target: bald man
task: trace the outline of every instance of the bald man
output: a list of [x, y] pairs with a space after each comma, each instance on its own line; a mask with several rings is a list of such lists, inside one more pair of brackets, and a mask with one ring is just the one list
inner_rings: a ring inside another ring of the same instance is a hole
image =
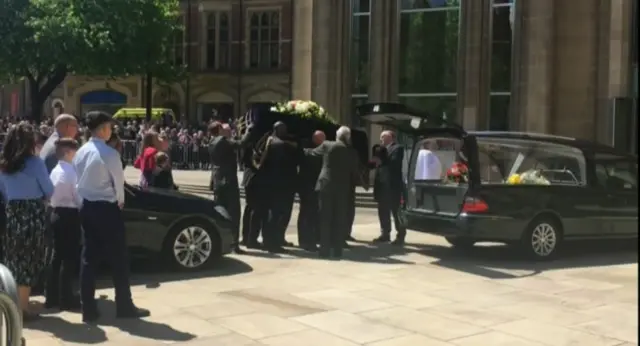
[[397, 235], [392, 244], [400, 245], [404, 244], [406, 233], [405, 227], [399, 216], [399, 212], [404, 192], [404, 181], [402, 169], [405, 150], [403, 146], [397, 143], [395, 133], [391, 131], [383, 131], [380, 136], [381, 145], [386, 149], [388, 159], [384, 161], [376, 168], [382, 177], [377, 183], [376, 187], [378, 195], [383, 197], [377, 199], [378, 203], [378, 211], [381, 233], [379, 237], [373, 240], [376, 242], [387, 242], [391, 241], [391, 216], [393, 218]]
[[[298, 174], [298, 186], [297, 190], [300, 201], [300, 206], [297, 223], [298, 233], [298, 242], [300, 247], [305, 250], [313, 252], [317, 251], [318, 229], [318, 207], [318, 196], [315, 187], [323, 162], [312, 157], [304, 157], [301, 161]], [[313, 135], [311, 140], [312, 144], [311, 148], [315, 148], [322, 144], [326, 138], [325, 132], [317, 131]]]
[[58, 163], [58, 159], [56, 155], [56, 148], [55, 143], [60, 138], [75, 138], [78, 131], [78, 123], [75, 116], [68, 114], [59, 114], [54, 121], [54, 125], [55, 131], [47, 140], [42, 147], [40, 154], [40, 158], [44, 160], [47, 168], [50, 173]]

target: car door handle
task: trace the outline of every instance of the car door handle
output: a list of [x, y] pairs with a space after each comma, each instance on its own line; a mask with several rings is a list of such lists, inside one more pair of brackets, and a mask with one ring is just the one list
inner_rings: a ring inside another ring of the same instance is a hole
[[157, 217], [152, 216], [148, 216], [148, 220], [154, 221], [157, 220]]

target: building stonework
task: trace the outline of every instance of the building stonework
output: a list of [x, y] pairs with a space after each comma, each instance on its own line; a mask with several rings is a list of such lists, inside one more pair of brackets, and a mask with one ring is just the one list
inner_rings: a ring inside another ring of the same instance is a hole
[[[399, 84], [402, 72], [401, 47], [404, 13], [399, 0], [372, 0], [363, 11], [363, 0], [183, 0], [183, 9], [191, 21], [189, 34], [177, 43], [179, 59], [190, 57], [191, 79], [187, 82], [153, 87], [153, 106], [174, 108], [180, 113], [190, 108], [189, 120], [204, 120], [211, 109], [223, 105], [232, 110], [233, 116], [243, 113], [251, 103], [295, 99], [312, 99], [324, 106], [336, 119], [346, 124], [354, 124], [354, 96], [362, 102], [401, 102], [408, 97]], [[632, 87], [638, 80], [632, 76], [638, 67], [632, 67], [633, 37], [637, 24], [630, 14], [638, 12], [633, 0], [481, 0], [467, 1], [445, 0], [437, 2], [450, 6], [459, 6], [455, 90], [444, 96], [455, 98], [454, 118], [469, 129], [489, 129], [493, 110], [492, 57], [498, 53], [494, 43], [496, 6], [511, 6], [510, 27], [512, 31], [510, 77], [507, 88], [499, 92], [506, 100], [507, 130], [540, 132], [579, 137], [612, 143], [620, 123], [611, 119], [620, 117], [618, 104], [632, 97], [636, 106], [637, 91]], [[126, 95], [126, 107], [142, 107], [145, 102], [143, 78], [136, 77], [114, 80], [94, 79], [71, 75], [51, 97], [63, 101], [66, 111], [77, 113], [83, 110], [81, 102], [83, 93], [99, 90], [113, 90]], [[365, 15], [369, 22], [365, 79], [356, 76], [354, 60], [354, 19], [356, 15]], [[355, 78], [366, 81], [366, 91], [353, 91]], [[5, 114], [12, 101], [5, 91], [3, 97]], [[258, 33], [267, 29], [278, 33], [277, 38]], [[380, 128], [369, 128], [372, 138], [377, 138]], [[637, 121], [633, 118], [622, 127], [636, 127]]]

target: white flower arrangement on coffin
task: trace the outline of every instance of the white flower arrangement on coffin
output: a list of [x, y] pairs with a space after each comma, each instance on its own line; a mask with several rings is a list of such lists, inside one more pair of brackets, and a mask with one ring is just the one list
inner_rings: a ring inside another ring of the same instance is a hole
[[548, 179], [542, 176], [541, 172], [538, 170], [529, 170], [520, 174], [514, 174], [510, 176], [507, 180], [507, 184], [512, 185], [551, 185]]
[[290, 100], [290, 101], [279, 103], [275, 106], [271, 107], [271, 112], [278, 112], [278, 113], [296, 116], [300, 118], [310, 118], [332, 123], [337, 123], [329, 115], [323, 107], [312, 101], [298, 100]]

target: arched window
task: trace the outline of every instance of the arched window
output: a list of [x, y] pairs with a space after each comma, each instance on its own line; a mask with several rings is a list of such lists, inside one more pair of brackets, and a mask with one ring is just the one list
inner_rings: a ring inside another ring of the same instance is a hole
[[208, 12], [206, 16], [206, 63], [206, 68], [211, 70], [226, 69], [230, 68], [231, 39], [230, 20], [228, 11], [215, 11], [213, 12]]
[[265, 11], [251, 13], [251, 17], [249, 30], [250, 34], [249, 55], [249, 67], [267, 69], [280, 67], [281, 61], [281, 54], [280, 50], [281, 44], [281, 20], [279, 11]]

